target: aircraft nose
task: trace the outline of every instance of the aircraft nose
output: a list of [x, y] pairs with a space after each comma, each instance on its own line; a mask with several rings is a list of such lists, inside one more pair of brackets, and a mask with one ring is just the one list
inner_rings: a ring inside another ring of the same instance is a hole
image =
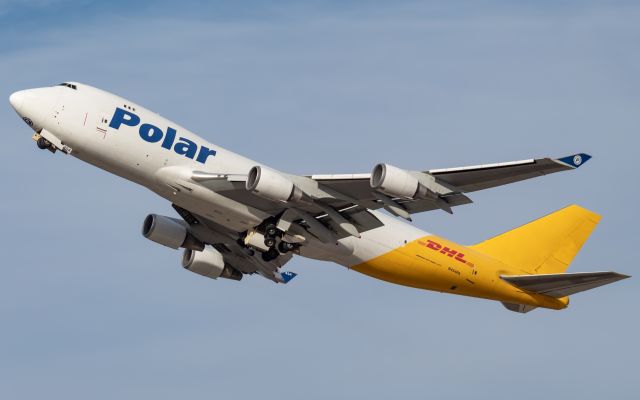
[[52, 96], [48, 93], [50, 88], [36, 88], [34, 89], [27, 89], [14, 92], [9, 97], [9, 101], [12, 107], [15, 111], [32, 129], [37, 130], [43, 127], [51, 113]]
[[14, 109], [15, 111], [19, 112], [20, 108], [21, 108], [24, 101], [25, 96], [25, 92], [23, 89], [22, 91], [18, 91], [11, 94], [9, 98], [9, 101], [11, 105]]

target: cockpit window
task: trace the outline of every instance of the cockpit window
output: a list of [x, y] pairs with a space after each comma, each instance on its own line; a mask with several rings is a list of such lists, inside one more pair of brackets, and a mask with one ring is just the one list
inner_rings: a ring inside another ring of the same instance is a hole
[[58, 86], [65, 86], [74, 90], [77, 90], [77, 86], [75, 84], [65, 83], [67, 82], [58, 84]]

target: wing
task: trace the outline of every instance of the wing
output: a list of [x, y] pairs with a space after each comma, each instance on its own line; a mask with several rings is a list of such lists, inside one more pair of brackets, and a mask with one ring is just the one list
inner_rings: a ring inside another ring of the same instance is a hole
[[191, 179], [200, 185], [229, 199], [265, 213], [266, 215], [277, 218], [287, 224], [296, 226], [311, 233], [324, 242], [331, 242], [350, 235], [357, 236], [361, 233], [384, 225], [369, 210], [381, 207], [376, 202], [359, 201], [329, 188], [324, 187], [308, 177], [285, 175], [298, 186], [302, 188], [309, 198], [305, 201], [293, 202], [287, 202], [271, 200], [246, 189], [247, 175], [235, 175], [215, 174], [199, 171], [192, 172]]
[[[450, 213], [452, 207], [473, 202], [464, 193], [491, 188], [548, 174], [575, 169], [590, 159], [590, 155], [581, 153], [561, 158], [545, 158], [444, 169], [435, 169], [421, 172], [411, 171], [405, 171], [413, 176], [429, 190], [421, 196], [398, 196], [393, 193], [383, 193], [372, 188], [372, 174], [313, 175], [311, 178], [323, 185], [347, 196], [357, 199], [362, 204], [366, 204], [371, 208], [378, 208], [383, 207], [394, 214], [409, 219], [409, 214], [438, 209], [442, 209]], [[373, 174], [377, 174], [375, 168]]]
[[432, 175], [463, 192], [471, 192], [490, 188], [520, 181], [557, 172], [575, 169], [590, 159], [590, 155], [582, 153], [556, 159], [548, 158], [524, 160], [520, 161], [473, 166], [459, 168], [441, 169], [432, 170], [426, 172]]
[[[422, 171], [407, 171], [385, 164], [378, 164], [370, 174], [296, 176], [276, 171], [263, 166], [255, 166], [246, 174], [221, 174], [205, 171], [191, 171], [170, 167], [160, 170], [156, 177], [177, 192], [185, 190], [190, 194], [203, 189], [216, 195], [215, 202], [228, 202], [228, 206], [245, 210], [254, 220], [254, 225], [247, 225], [235, 232], [227, 232], [227, 236], [236, 237], [239, 231], [263, 227], [272, 222], [294, 242], [300, 243], [308, 239], [307, 232], [324, 243], [330, 243], [349, 235], [358, 237], [361, 233], [384, 225], [371, 210], [384, 208], [394, 215], [410, 220], [412, 214], [437, 209], [452, 213], [452, 207], [473, 202], [465, 193], [497, 186], [560, 171], [575, 169], [591, 157], [585, 154], [576, 155], [555, 159], [547, 158], [456, 168]], [[252, 266], [254, 272], [262, 272], [269, 276], [260, 260], [254, 261], [240, 254], [241, 249], [234, 249], [233, 239], [228, 247], [236, 257], [245, 257], [235, 262], [245, 262]], [[224, 232], [229, 230], [220, 219], [217, 225], [212, 219], [193, 215], [203, 225], [209, 225], [210, 230]], [[217, 242], [203, 240], [208, 244]]]

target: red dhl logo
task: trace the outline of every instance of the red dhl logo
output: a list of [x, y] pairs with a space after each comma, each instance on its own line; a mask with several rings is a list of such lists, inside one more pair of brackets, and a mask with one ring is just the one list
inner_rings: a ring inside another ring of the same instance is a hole
[[465, 259], [465, 254], [452, 249], [446, 246], [444, 246], [432, 240], [427, 240], [426, 242], [422, 241], [418, 243], [430, 249], [446, 255], [449, 257], [454, 258], [455, 260], [465, 264], [472, 268], [476, 267], [473, 263]]

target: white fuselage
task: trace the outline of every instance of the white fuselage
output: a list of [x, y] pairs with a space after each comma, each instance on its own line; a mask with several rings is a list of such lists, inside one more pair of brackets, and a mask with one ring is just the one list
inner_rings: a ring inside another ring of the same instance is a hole
[[[508, 309], [523, 312], [539, 307], [562, 309], [568, 305], [568, 294], [576, 293], [575, 288], [593, 284], [593, 275], [562, 274], [599, 220], [599, 215], [576, 206], [571, 206], [478, 245], [464, 246], [430, 234], [388, 215], [369, 209], [378, 220], [360, 233], [339, 211], [321, 201], [328, 199], [360, 203], [333, 195], [329, 186], [316, 179], [279, 172], [215, 145], [163, 117], [121, 97], [79, 83], [65, 83], [59, 86], [19, 91], [10, 96], [10, 104], [33, 130], [39, 148], [60, 150], [105, 170], [146, 187], [174, 204], [185, 221], [149, 215], [142, 226], [145, 237], [172, 248], [185, 247], [182, 265], [193, 272], [213, 278], [241, 279], [243, 273], [259, 273], [272, 281], [285, 283], [295, 275], [288, 271], [286, 276], [277, 270], [290, 258], [282, 258], [292, 250], [305, 257], [332, 261], [375, 278], [411, 287], [502, 301]], [[510, 167], [516, 168], [505, 178], [524, 179], [549, 171], [577, 168], [588, 155], [579, 154], [559, 159], [543, 159], [457, 169], [466, 171]], [[396, 189], [409, 195], [422, 189], [415, 175], [385, 164], [379, 182], [396, 173]], [[323, 224], [302, 207], [309, 203], [326, 214], [317, 217], [330, 219], [330, 224]], [[225, 261], [240, 254], [238, 266], [249, 259], [253, 269], [241, 271]], [[606, 271], [599, 285], [627, 277]], [[276, 243], [275, 234], [266, 235], [270, 227], [283, 233], [281, 241]], [[217, 249], [221, 244], [233, 246], [224, 257]], [[304, 220], [303, 224], [293, 223], [293, 217]], [[347, 235], [339, 240], [338, 229]], [[160, 233], [151, 233], [158, 224]], [[296, 216], [284, 218], [288, 211]], [[371, 190], [377, 186], [372, 178]]]
[[[215, 145], [173, 122], [131, 101], [90, 86], [74, 83], [75, 89], [63, 86], [26, 90], [12, 95], [11, 103], [23, 118], [29, 119], [34, 130], [46, 129], [72, 149], [71, 154], [88, 163], [146, 187], [171, 202], [240, 233], [259, 224], [269, 215], [264, 212], [189, 182], [191, 171], [200, 171], [224, 175], [246, 175], [252, 167], [261, 164]], [[400, 247], [405, 243], [429, 234], [395, 218], [373, 211], [385, 225], [363, 233], [360, 238], [350, 236], [340, 240], [337, 244], [325, 245], [318, 241], [302, 247], [300, 254], [309, 257], [333, 261], [348, 267], [361, 263]], [[131, 121], [132, 116], [138, 117], [140, 121]]]

